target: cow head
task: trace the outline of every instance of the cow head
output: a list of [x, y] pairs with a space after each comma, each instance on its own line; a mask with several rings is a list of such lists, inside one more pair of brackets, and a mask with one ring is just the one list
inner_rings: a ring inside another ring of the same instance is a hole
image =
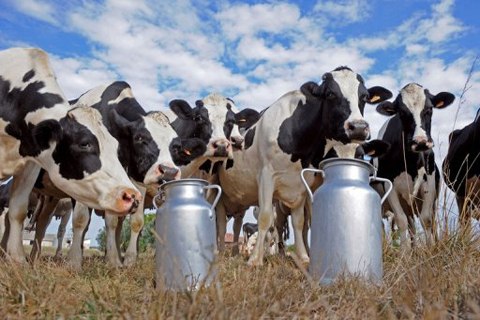
[[111, 112], [115, 125], [121, 128], [121, 141], [125, 144], [120, 147], [120, 157], [125, 159], [128, 174], [135, 180], [147, 184], [157, 184], [163, 181], [168, 181], [180, 178], [180, 169], [176, 166], [188, 163], [193, 159], [203, 154], [206, 148], [204, 142], [199, 139], [180, 139], [174, 129], [172, 128], [168, 119], [162, 112], [151, 112], [144, 116], [140, 116], [136, 121], [128, 121], [112, 109]]
[[170, 102], [170, 109], [179, 117], [172, 124], [180, 137], [185, 138], [193, 137], [201, 139], [207, 144], [206, 157], [233, 158], [233, 149], [242, 149], [244, 139], [239, 131], [239, 127], [245, 124], [248, 113], [246, 110], [243, 114], [239, 113], [233, 101], [218, 94], [211, 94], [205, 98], [196, 102], [196, 106], [193, 109], [185, 100], [174, 100]]
[[330, 72], [324, 74], [320, 84], [311, 83], [303, 88], [320, 100], [323, 106], [322, 111], [322, 124], [327, 139], [343, 143], [358, 142], [362, 142], [369, 138], [370, 134], [370, 129], [368, 124], [363, 117], [364, 109], [366, 103], [373, 104], [379, 103], [392, 97], [392, 93], [386, 89], [378, 86], [367, 89], [361, 76], [347, 67], [340, 67]]
[[443, 92], [433, 95], [427, 90], [420, 85], [415, 83], [411, 83], [403, 87], [394, 102], [384, 102], [377, 107], [377, 111], [381, 114], [386, 115], [398, 115], [402, 123], [404, 138], [408, 147], [414, 152], [420, 152], [432, 149], [434, 144], [431, 135], [431, 121], [433, 108], [441, 109], [446, 107], [454, 101], [455, 96], [448, 92]]
[[141, 194], [133, 185], [119, 161], [117, 155], [118, 142], [114, 139], [102, 123], [102, 117], [97, 110], [87, 107], [75, 107], [59, 120], [44, 120], [34, 127], [32, 134], [37, 145], [46, 150], [45, 146], [52, 146], [53, 152], [42, 152], [35, 159], [43, 168], [47, 170], [52, 181], [60, 189], [86, 205], [98, 209], [106, 209], [121, 214], [126, 214], [135, 210], [141, 198]]

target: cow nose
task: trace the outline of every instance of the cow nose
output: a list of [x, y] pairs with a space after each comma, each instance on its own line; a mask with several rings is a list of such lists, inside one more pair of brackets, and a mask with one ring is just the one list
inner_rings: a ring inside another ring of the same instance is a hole
[[159, 172], [163, 175], [162, 179], [166, 181], [174, 180], [177, 178], [179, 171], [179, 169], [175, 167], [162, 164], [161, 163], [158, 167]]
[[412, 145], [411, 147], [413, 152], [414, 151], [419, 152], [428, 150], [432, 148], [433, 146], [433, 142], [428, 140], [428, 138], [424, 136], [418, 136], [413, 138]]
[[118, 211], [121, 214], [133, 213], [138, 206], [139, 201], [143, 200], [142, 199], [140, 192], [134, 189], [128, 188], [122, 188], [119, 190]]
[[241, 136], [232, 136], [231, 139], [232, 143], [234, 148], [241, 149], [242, 149], [242, 144], [244, 140], [245, 139]]
[[353, 120], [355, 121], [351, 121], [347, 122], [346, 126], [346, 130], [348, 137], [352, 140], [358, 140], [363, 141], [369, 138], [370, 132], [369, 125], [366, 121], [362, 120]]
[[218, 140], [214, 142], [213, 141], [214, 155], [215, 156], [225, 157], [228, 156], [228, 152], [230, 147], [231, 147], [231, 143], [227, 140], [225, 139], [221, 139], [223, 140]]

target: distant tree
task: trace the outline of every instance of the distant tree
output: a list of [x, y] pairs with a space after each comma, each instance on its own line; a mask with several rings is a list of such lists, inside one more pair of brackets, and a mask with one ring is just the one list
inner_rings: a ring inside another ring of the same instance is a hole
[[[155, 214], [145, 214], [144, 226], [139, 238], [139, 242], [138, 244], [140, 252], [144, 252], [149, 247], [153, 247], [155, 242], [155, 238], [153, 234], [155, 218]], [[121, 234], [120, 239], [120, 246], [122, 251], [126, 250], [129, 244], [130, 236], [131, 231], [129, 218], [124, 220]], [[100, 250], [104, 251], [106, 247], [106, 231], [104, 226], [98, 233], [96, 239]]]

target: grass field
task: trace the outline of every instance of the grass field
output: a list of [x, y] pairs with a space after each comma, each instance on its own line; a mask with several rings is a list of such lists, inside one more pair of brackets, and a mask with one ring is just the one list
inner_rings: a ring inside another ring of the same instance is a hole
[[114, 318], [135, 319], [193, 318], [208, 319], [293, 318], [344, 319], [348, 318], [383, 319], [399, 318], [404, 319], [480, 318], [480, 240], [448, 237], [429, 248], [421, 246], [404, 255], [395, 248], [386, 247], [384, 252], [385, 270], [384, 283], [379, 286], [368, 285], [357, 279], [341, 279], [330, 287], [320, 287], [300, 268], [289, 258], [269, 257], [263, 267], [254, 269], [247, 267], [243, 257], [220, 257], [219, 264], [218, 284], [195, 292], [181, 293], [165, 292], [154, 288], [154, 264], [153, 251], [142, 254], [137, 265], [133, 268], [108, 271], [100, 255], [91, 254], [85, 259], [83, 271], [78, 273], [71, 270], [63, 264], [51, 260], [48, 253], [44, 253], [44, 258], [33, 266], [12, 264], [4, 260], [0, 261], [0, 314], [2, 318], [21, 319], [45, 318], [108, 319]]

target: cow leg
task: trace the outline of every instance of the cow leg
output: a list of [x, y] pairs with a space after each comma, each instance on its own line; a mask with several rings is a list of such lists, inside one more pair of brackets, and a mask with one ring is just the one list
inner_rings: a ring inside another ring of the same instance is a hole
[[90, 218], [90, 213], [87, 206], [83, 205], [82, 203], [76, 202], [73, 213], [72, 228], [73, 226], [73, 237], [71, 246], [69, 251], [67, 255], [67, 262], [70, 266], [76, 270], [81, 270], [82, 265], [83, 251], [82, 253], [83, 246], [83, 242], [84, 232], [88, 225]]
[[[308, 256], [309, 255], [308, 234], [309, 229], [310, 229], [312, 213], [313, 208], [312, 207], [312, 202], [308, 199], [306, 199], [305, 202], [304, 212], [305, 218], [304, 225], [302, 233], [303, 239]], [[288, 229], [288, 224], [287, 227]]]
[[241, 230], [243, 223], [243, 218], [245, 214], [245, 211], [237, 213], [234, 216], [234, 222], [233, 227], [234, 237], [233, 242], [234, 240], [234, 245], [232, 251], [232, 253], [234, 256], [239, 254], [239, 238]]
[[5, 220], [8, 210], [6, 207], [1, 214], [0, 212], [0, 239], [3, 239], [3, 235], [5, 234]]
[[32, 262], [39, 258], [41, 254], [41, 248], [43, 239], [44, 239], [47, 228], [51, 221], [53, 215], [53, 211], [58, 203], [59, 200], [55, 198], [42, 196], [43, 200], [43, 204], [41, 208], [40, 212], [37, 216], [36, 221], [35, 236], [35, 240], [33, 244], [32, 249], [30, 253], [30, 258]]
[[[143, 228], [144, 224], [144, 200], [139, 203], [137, 210], [131, 215], [130, 220], [131, 232], [129, 244], [127, 249], [125, 253], [124, 264], [126, 266], [130, 266], [134, 264], [136, 260], [138, 252], [138, 241], [140, 233]], [[146, 192], [146, 188], [140, 185], [135, 184], [141, 193], [142, 199], [145, 199]]]
[[112, 214], [107, 211], [106, 210], [105, 215], [106, 241], [106, 261], [108, 266], [114, 268], [120, 268], [122, 265], [117, 247], [116, 236], [116, 232], [119, 221], [118, 217], [114, 214]]
[[60, 224], [57, 231], [57, 247], [56, 252], [54, 258], [58, 260], [61, 256], [63, 245], [64, 236], [66, 232], [66, 227], [71, 216], [71, 210], [69, 210], [62, 216]]
[[253, 252], [248, 261], [248, 265], [253, 266], [263, 266], [264, 246], [266, 235], [272, 224], [274, 219], [273, 208], [273, 203], [274, 181], [272, 181], [272, 174], [265, 168], [261, 171], [259, 185], [259, 204], [258, 227], [258, 237]]
[[121, 236], [122, 234], [123, 224], [124, 222], [126, 217], [124, 216], [120, 216], [122, 217], [118, 217], [118, 223], [115, 232], [115, 237], [116, 247], [118, 254], [118, 258], [119, 256], [121, 260], [122, 254], [122, 246], [121, 248], [122, 242]]
[[415, 217], [412, 213], [412, 215], [407, 215], [408, 226], [409, 234], [410, 239], [412, 247], [415, 247], [416, 245], [416, 228], [415, 221]]
[[292, 209], [292, 214], [291, 212], [292, 219], [292, 223], [294, 231], [294, 238], [296, 250], [297, 255], [304, 264], [308, 265], [310, 261], [305, 244], [303, 234], [305, 219], [304, 203], [301, 203], [301, 205], [297, 207]]
[[220, 200], [217, 205], [215, 209], [216, 218], [217, 236], [217, 243], [219, 252], [224, 252], [225, 250], [225, 238], [227, 223], [227, 217], [226, 210], [224, 204], [222, 200]]
[[421, 205], [420, 220], [425, 233], [426, 239], [426, 244], [429, 246], [433, 244], [433, 240], [437, 238], [436, 226], [435, 219], [435, 210], [436, 194], [435, 179], [434, 174], [430, 175], [427, 175], [427, 182], [423, 184], [423, 202]]
[[408, 232], [408, 221], [407, 216], [404, 211], [401, 204], [397, 193], [394, 187], [387, 199], [391, 208], [394, 213], [394, 221], [398, 228], [399, 229], [401, 245], [403, 249], [410, 249], [411, 245]]
[[285, 226], [288, 220], [288, 216], [284, 209], [284, 208], [281, 207], [280, 203], [276, 200], [274, 204], [275, 212], [276, 210], [275, 221], [275, 227], [279, 236], [278, 243], [278, 253], [283, 256], [285, 255], [285, 246], [284, 242], [285, 232]]
[[35, 162], [27, 162], [21, 172], [14, 176], [10, 194], [8, 219], [10, 224], [10, 232], [7, 244], [7, 253], [13, 261], [20, 262], [26, 262], [25, 253], [23, 246], [23, 239], [22, 235], [23, 231], [23, 224], [27, 215], [29, 199], [30, 194], [40, 171], [40, 167]]

